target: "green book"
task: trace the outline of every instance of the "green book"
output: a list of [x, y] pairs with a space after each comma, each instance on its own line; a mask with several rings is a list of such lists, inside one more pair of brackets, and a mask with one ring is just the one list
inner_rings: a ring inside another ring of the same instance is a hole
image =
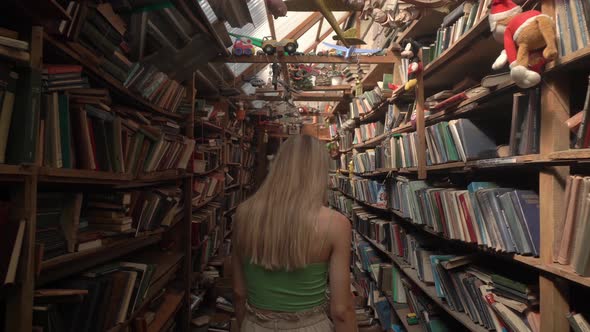
[[140, 130], [134, 134], [134, 142], [133, 146], [131, 150], [131, 158], [128, 167], [126, 167], [126, 171], [129, 173], [133, 172], [136, 166], [144, 139], [144, 133]]
[[421, 48], [422, 52], [422, 58], [423, 66], [425, 67], [430, 63], [431, 57], [431, 53], [430, 55], [431, 50], [430, 47], [423, 47]]
[[453, 140], [448, 126], [448, 122], [440, 122], [439, 125], [442, 136], [447, 153], [448, 161], [459, 161], [459, 158], [457, 150]]
[[13, 113], [9, 132], [6, 156], [7, 163], [11, 164], [34, 163], [36, 154], [36, 148], [38, 140], [39, 123], [41, 96], [41, 72], [33, 68], [24, 68], [21, 73], [22, 78], [17, 81], [15, 104], [14, 109], [19, 111]]
[[478, 7], [479, 2], [475, 3], [474, 3], [469, 14], [466, 25], [465, 26], [464, 32], [467, 32], [474, 24], [475, 19], [477, 12], [479, 5]]
[[59, 128], [60, 126], [60, 139], [62, 158], [62, 163], [64, 168], [73, 168], [72, 144], [71, 133], [70, 117], [69, 110], [69, 99], [67, 95], [62, 94], [58, 96]]
[[528, 286], [522, 283], [513, 280], [503, 276], [495, 274], [491, 274], [492, 280], [492, 282], [499, 285], [512, 289], [525, 294], [528, 294], [530, 291]]
[[383, 75], [383, 90], [390, 91], [389, 87], [388, 86], [389, 83], [393, 83], [393, 74], [386, 73], [384, 74]]

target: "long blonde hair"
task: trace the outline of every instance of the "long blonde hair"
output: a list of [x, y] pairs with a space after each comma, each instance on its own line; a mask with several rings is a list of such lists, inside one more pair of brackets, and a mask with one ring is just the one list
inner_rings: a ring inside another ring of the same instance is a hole
[[282, 269], [291, 270], [303, 267], [309, 264], [313, 254], [319, 249], [320, 239], [317, 234], [317, 222], [321, 207], [325, 204], [328, 181], [329, 155], [326, 148], [320, 141], [313, 137], [305, 135], [298, 135], [287, 139], [272, 162], [269, 173], [257, 192], [238, 206], [234, 227], [234, 251], [243, 258], [249, 259], [251, 263], [273, 270]]

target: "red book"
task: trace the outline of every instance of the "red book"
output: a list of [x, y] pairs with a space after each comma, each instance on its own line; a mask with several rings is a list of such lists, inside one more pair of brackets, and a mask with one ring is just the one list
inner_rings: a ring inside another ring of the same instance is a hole
[[440, 192], [436, 191], [438, 192], [434, 192], [435, 200], [439, 213], [441, 220], [443, 231], [444, 236], [447, 238], [451, 238], [451, 237], [448, 231], [446, 218], [445, 217], [444, 210], [442, 202], [440, 195]]
[[477, 243], [477, 238], [474, 227], [472, 218], [471, 217], [468, 207], [466, 206], [465, 195], [467, 194], [461, 194], [460, 196], [459, 194], [459, 199], [465, 220], [468, 231], [470, 241], [468, 242]]
[[400, 230], [398, 225], [394, 225], [394, 230], [396, 239], [397, 247], [399, 255], [403, 257], [404, 255], [403, 245], [400, 233]]
[[44, 65], [43, 68], [43, 74], [47, 74], [51, 75], [55, 74], [74, 73], [81, 73], [82, 71], [82, 66], [78, 65]]
[[433, 112], [437, 112], [458, 104], [464, 100], [468, 98], [466, 93], [465, 92], [461, 92], [459, 93], [454, 95], [440, 102], [433, 106], [432, 111]]
[[100, 170], [99, 163], [98, 165], [97, 158], [97, 154], [96, 149], [95, 138], [93, 128], [92, 121], [89, 116], [87, 118], [89, 135], [92, 148], [91, 153], [92, 151], [92, 155], [95, 165], [95, 169], [93, 170]]

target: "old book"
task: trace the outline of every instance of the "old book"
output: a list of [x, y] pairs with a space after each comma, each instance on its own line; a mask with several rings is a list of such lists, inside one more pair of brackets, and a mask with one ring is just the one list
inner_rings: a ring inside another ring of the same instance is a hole
[[587, 203], [583, 200], [581, 202], [581, 193], [583, 190], [583, 178], [579, 176], [575, 176], [572, 181], [571, 190], [567, 207], [564, 226], [562, 236], [559, 242], [559, 249], [555, 257], [558, 263], [563, 264], [569, 264], [569, 249], [572, 241], [572, 237], [575, 231], [574, 226], [577, 219], [577, 214], [580, 210], [577, 203], [583, 204]]
[[6, 157], [6, 151], [9, 133], [14, 107], [16, 87], [18, 76], [17, 72], [10, 71], [3, 66], [0, 70], [0, 80], [6, 87], [2, 94], [0, 112], [0, 164], [5, 163]]
[[24, 236], [26, 223], [25, 220], [15, 221], [8, 220], [8, 205], [1, 204], [0, 207], [0, 235], [2, 246], [2, 250], [0, 250], [0, 282], [5, 285], [15, 283], [18, 265], [20, 258]]
[[31, 68], [26, 68], [21, 71], [16, 87], [15, 102], [14, 108], [20, 111], [14, 112], [12, 116], [8, 140], [10, 143], [7, 148], [6, 157], [6, 161], [11, 164], [34, 163], [36, 154], [36, 146], [38, 139], [38, 130], [40, 118], [41, 90], [41, 75], [38, 70]]

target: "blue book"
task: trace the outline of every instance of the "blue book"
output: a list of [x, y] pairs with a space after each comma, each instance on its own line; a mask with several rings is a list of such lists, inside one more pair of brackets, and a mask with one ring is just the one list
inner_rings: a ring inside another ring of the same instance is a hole
[[457, 256], [453, 255], [431, 255], [430, 258], [431, 265], [437, 296], [441, 298], [445, 298], [446, 296], [442, 288], [440, 278], [438, 272], [436, 268], [437, 265], [442, 262], [447, 261]]
[[539, 257], [540, 243], [540, 220], [539, 197], [535, 192], [528, 190], [515, 190], [512, 198], [516, 208], [516, 212], [520, 220], [524, 221], [522, 226], [525, 231], [525, 235], [532, 245], [533, 254]]
[[461, 141], [466, 158], [468, 160], [486, 159], [498, 157], [497, 152], [497, 146], [495, 142], [487, 133], [484, 129], [479, 127], [469, 119], [458, 119], [455, 125]]
[[467, 189], [469, 193], [472, 206], [475, 215], [476, 221], [480, 230], [480, 234], [482, 234], [482, 240], [484, 245], [490, 246], [489, 232], [486, 228], [485, 220], [483, 216], [481, 208], [477, 198], [475, 194], [479, 189], [495, 188], [498, 186], [492, 182], [473, 182], [468, 185]]

